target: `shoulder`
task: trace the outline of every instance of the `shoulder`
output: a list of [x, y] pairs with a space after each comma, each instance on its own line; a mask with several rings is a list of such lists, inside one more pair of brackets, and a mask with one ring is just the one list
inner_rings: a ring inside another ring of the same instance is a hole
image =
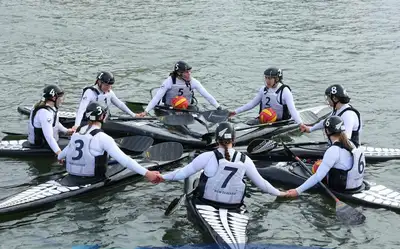
[[191, 84], [194, 86], [198, 85], [199, 86], [203, 85], [200, 83], [201, 82], [196, 79], [192, 77], [191, 80]]
[[88, 98], [92, 98], [96, 96], [97, 95], [95, 91], [95, 88], [92, 86], [88, 86], [90, 87], [85, 87], [83, 91], [84, 91], [83, 96], [84, 100], [86, 96], [87, 99]]
[[107, 94], [112, 97], [116, 97], [116, 95], [114, 91], [112, 90], [110, 90]]
[[335, 155], [340, 155], [338, 154], [341, 149], [339, 146], [335, 145], [331, 145], [326, 151], [324, 157], [325, 155], [329, 155], [331, 156], [337, 154]]
[[343, 112], [341, 116], [343, 120], [349, 121], [349, 119], [351, 119], [358, 120], [358, 116], [356, 112], [351, 109], [347, 109], [347, 110]]
[[161, 87], [166, 87], [170, 88], [172, 85], [172, 78], [170, 75], [169, 77], [165, 79], [162, 83]]
[[261, 86], [263, 87], [260, 87], [258, 91], [259, 93], [263, 93], [266, 87], [265, 86]]
[[212, 157], [216, 158], [214, 152], [212, 151], [206, 151], [208, 152], [204, 152], [199, 155], [195, 158], [195, 160], [202, 161], [207, 161], [211, 159]]
[[292, 95], [292, 93], [291, 88], [287, 85], [284, 84], [280, 87], [282, 87], [282, 90], [283, 94], [288, 94]]
[[106, 143], [113, 143], [115, 142], [114, 139], [103, 131], [101, 131], [97, 133], [94, 137], [96, 137], [96, 138], [101, 140], [101, 142]]
[[41, 108], [37, 111], [36, 116], [43, 117], [51, 117], [51, 119], [53, 118], [54, 114], [55, 113], [50, 110], [46, 108]]

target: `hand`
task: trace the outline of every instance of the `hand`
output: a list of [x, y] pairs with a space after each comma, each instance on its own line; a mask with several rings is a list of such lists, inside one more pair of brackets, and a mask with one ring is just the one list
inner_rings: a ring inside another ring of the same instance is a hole
[[285, 197], [297, 197], [299, 195], [297, 191], [295, 190], [297, 189], [291, 189], [287, 191]]
[[304, 124], [300, 124], [300, 130], [301, 132], [305, 132], [310, 133], [310, 127]]
[[286, 197], [287, 193], [288, 192], [284, 191], [286, 192], [280, 191], [279, 197]]
[[74, 130], [75, 133], [76, 131], [79, 126], [74, 125], [71, 129]]
[[216, 107], [216, 110], [222, 110], [222, 107], [220, 105], [217, 109]]
[[137, 114], [136, 113], [136, 117], [145, 117], [148, 113], [145, 111]]
[[236, 112], [232, 111], [234, 112], [229, 112], [229, 117], [235, 116], [236, 114]]
[[164, 180], [161, 175], [158, 171], [147, 171], [145, 175], [145, 176], [148, 180], [149, 181], [153, 183], [157, 184], [163, 181], [164, 181]]
[[68, 135], [72, 135], [76, 130], [72, 128], [68, 129], [67, 128], [67, 133]]

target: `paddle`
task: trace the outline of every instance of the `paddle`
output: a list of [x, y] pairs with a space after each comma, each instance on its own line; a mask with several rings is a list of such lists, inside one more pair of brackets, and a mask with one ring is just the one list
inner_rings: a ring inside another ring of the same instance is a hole
[[146, 150], [152, 145], [154, 141], [153, 138], [147, 136], [143, 136], [135, 135], [136, 136], [132, 136], [115, 139], [115, 141], [120, 148], [131, 152], [142, 152]]
[[187, 195], [191, 195], [195, 190], [195, 188], [190, 191], [190, 192], [182, 194], [180, 197], [174, 199], [167, 208], [164, 213], [165, 216], [169, 216], [176, 212], [181, 206], [181, 205], [185, 199]]
[[[261, 153], [267, 151], [265, 150], [270, 150], [268, 146], [269, 143], [274, 143], [277, 145], [273, 148], [277, 147], [278, 144], [274, 141], [266, 139], [258, 138], [259, 139], [255, 139], [250, 142], [247, 148], [247, 152], [251, 154]], [[308, 145], [323, 145], [328, 143], [325, 141], [321, 141], [319, 142], [311, 142], [291, 143], [287, 143], [286, 146], [292, 146], [294, 147]]]
[[[315, 123], [319, 122], [320, 118], [314, 112], [310, 111], [302, 111], [304, 112], [300, 112], [299, 114], [304, 124], [309, 125], [315, 124]], [[273, 123], [269, 123], [254, 125], [247, 127], [235, 129], [236, 131], [240, 131], [249, 129], [265, 127], [270, 126], [270, 127], [281, 126], [294, 123], [294, 121], [292, 120], [281, 120]]]
[[130, 110], [135, 113], [140, 113], [145, 111], [145, 107], [149, 104], [147, 103], [141, 102], [137, 102], [125, 101], [125, 103]]
[[218, 123], [223, 122], [227, 120], [229, 116], [229, 111], [227, 110], [215, 110], [201, 111], [191, 110], [179, 109], [175, 109], [169, 106], [157, 106], [157, 108], [161, 109], [174, 111], [176, 112], [195, 113], [196, 113], [203, 116], [206, 121], [213, 123]]
[[[356, 225], [360, 224], [364, 222], [366, 218], [361, 212], [355, 209], [343, 202], [338, 199], [329, 189], [326, 185], [321, 182], [317, 183], [335, 200], [336, 204], [336, 212], [337, 218], [341, 221], [346, 224]], [[308, 167], [302, 162], [300, 158], [295, 155], [282, 141], [282, 145], [284, 146], [286, 152], [295, 159], [306, 172], [307, 172], [311, 177], [312, 173]]]
[[178, 159], [182, 156], [183, 152], [183, 145], [177, 142], [163, 142], [150, 147], [150, 148], [143, 152], [142, 156], [146, 159], [148, 160], [159, 161], [173, 161]]
[[173, 126], [178, 125], [186, 125], [194, 122], [194, 118], [192, 115], [188, 114], [182, 114], [178, 115], [168, 115], [156, 117], [145, 117], [141, 118], [137, 117], [125, 117], [121, 116], [117, 117], [110, 117], [109, 120], [114, 121], [130, 121], [151, 120], [158, 120], [164, 123], [164, 124]]

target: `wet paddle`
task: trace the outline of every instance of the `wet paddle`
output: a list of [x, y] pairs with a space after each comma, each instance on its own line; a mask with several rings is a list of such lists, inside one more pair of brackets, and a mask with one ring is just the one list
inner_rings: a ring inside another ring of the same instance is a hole
[[147, 136], [143, 136], [135, 135], [136, 136], [132, 136], [115, 139], [115, 141], [120, 148], [131, 152], [142, 152], [146, 150], [152, 145], [154, 141], [153, 138]]
[[247, 148], [247, 152], [251, 154], [253, 154], [265, 152], [269, 151], [277, 147], [277, 143], [275, 141], [266, 139], [253, 139], [249, 144]]
[[[346, 224], [352, 225], [356, 225], [360, 224], [364, 222], [366, 218], [361, 212], [355, 209], [343, 202], [338, 199], [326, 185], [321, 182], [317, 183], [335, 200], [336, 204], [336, 212], [337, 218], [341, 221]], [[312, 173], [308, 167], [302, 162], [300, 158], [295, 155], [282, 141], [282, 145], [284, 146], [286, 152], [295, 159], [306, 172], [312, 177]]]
[[[270, 148], [269, 150], [270, 143], [275, 144], [276, 144], [274, 148], [278, 147], [278, 144], [274, 141], [267, 139], [257, 138], [259, 139], [255, 139], [250, 142], [247, 148], [247, 152], [251, 154], [255, 154], [265, 152], [271, 150]], [[290, 147], [294, 147], [312, 145], [325, 145], [328, 143], [325, 141], [321, 141], [319, 142], [311, 142], [291, 143], [287, 143], [286, 146]]]
[[180, 197], [174, 199], [167, 208], [164, 213], [165, 216], [169, 216], [176, 212], [181, 206], [181, 205], [184, 201], [187, 195], [191, 195], [195, 190], [195, 188], [190, 191], [190, 192], [182, 194]]
[[177, 142], [163, 142], [150, 147], [145, 151], [144, 151], [142, 155], [145, 159], [149, 160], [158, 161], [173, 161], [178, 159], [182, 156], [183, 152], [183, 145]]

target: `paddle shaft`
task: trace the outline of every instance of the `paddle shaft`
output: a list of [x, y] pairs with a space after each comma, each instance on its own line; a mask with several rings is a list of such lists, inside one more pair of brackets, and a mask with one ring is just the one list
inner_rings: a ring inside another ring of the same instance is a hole
[[[335, 201], [335, 202], [339, 202], [340, 201], [331, 191], [327, 186], [320, 181], [318, 183]], [[303, 169], [308, 172], [310, 176], [312, 176], [312, 172], [310, 170], [299, 157], [292, 154], [293, 158], [298, 162], [299, 162]]]
[[247, 127], [235, 129], [236, 131], [240, 131], [254, 128], [258, 128], [270, 126], [277, 126], [291, 123], [290, 120], [281, 120], [283, 121], [278, 121], [273, 123], [269, 123], [254, 125]]

